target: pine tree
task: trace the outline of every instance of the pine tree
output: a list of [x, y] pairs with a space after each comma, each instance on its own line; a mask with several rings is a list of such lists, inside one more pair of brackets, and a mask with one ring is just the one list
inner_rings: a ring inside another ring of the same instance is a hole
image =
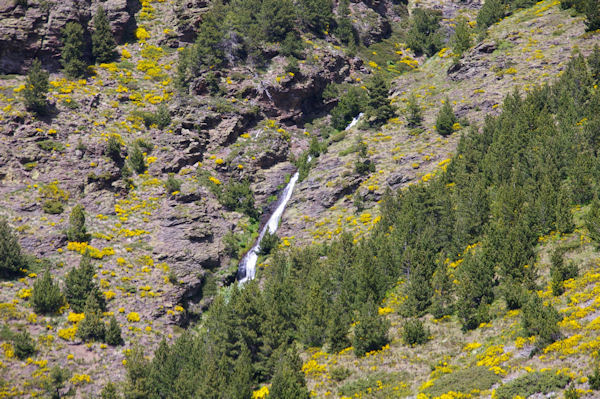
[[448, 98], [446, 98], [443, 105], [438, 114], [436, 121], [436, 129], [440, 135], [445, 136], [452, 134], [454, 130], [454, 124], [458, 122], [458, 120], [454, 113], [452, 107]]
[[46, 270], [41, 278], [36, 279], [33, 287], [32, 298], [32, 303], [35, 311], [41, 313], [48, 314], [57, 312], [59, 308], [63, 305], [65, 301], [58, 285], [53, 280], [48, 270]]
[[0, 277], [8, 277], [19, 273], [21, 269], [27, 265], [24, 257], [21, 252], [21, 248], [17, 238], [12, 232], [6, 220], [7, 219], [0, 218]]
[[457, 293], [457, 306], [458, 316], [462, 324], [464, 330], [470, 330], [478, 327], [480, 323], [488, 321], [487, 312], [487, 306], [493, 299], [493, 282], [494, 274], [493, 265], [486, 261], [485, 256], [475, 255], [469, 252], [464, 258], [457, 271], [457, 278], [459, 282]]
[[310, 397], [301, 368], [301, 360], [293, 347], [289, 347], [279, 359], [275, 374], [272, 379], [272, 385], [269, 394], [269, 399], [307, 399]]
[[63, 31], [63, 46], [61, 54], [61, 62], [67, 76], [71, 78], [78, 78], [84, 75], [87, 66], [83, 59], [83, 48], [84, 32], [82, 26], [78, 23], [69, 21]]
[[529, 299], [524, 306], [521, 315], [521, 325], [526, 336], [537, 335], [536, 346], [541, 349], [560, 338], [561, 333], [557, 324], [561, 319], [560, 315], [556, 309], [550, 304], [544, 305], [543, 301], [535, 292], [530, 295]]
[[24, 331], [14, 335], [12, 339], [13, 342], [14, 352], [17, 358], [23, 360], [33, 355], [36, 351], [35, 343], [28, 331]]
[[298, 328], [301, 340], [304, 344], [310, 347], [318, 347], [322, 346], [327, 322], [326, 318], [327, 302], [322, 284], [314, 282], [307, 289], [307, 297]]
[[386, 81], [382, 73], [376, 73], [367, 85], [367, 88], [369, 95], [366, 114], [367, 118], [372, 126], [379, 126], [387, 122], [387, 120], [393, 117], [395, 113], [394, 107], [390, 103], [388, 97], [389, 89], [389, 85]]
[[371, 298], [363, 304], [359, 312], [358, 317], [357, 324], [354, 331], [353, 345], [356, 356], [362, 357], [368, 352], [378, 350], [388, 343], [388, 336], [389, 322], [384, 318], [379, 316], [377, 306], [373, 300]]
[[324, 31], [328, 30], [333, 17], [331, 0], [301, 0], [300, 5], [300, 16], [305, 25], [318, 35], [322, 35]]
[[128, 156], [129, 164], [134, 171], [139, 174], [143, 173], [146, 170], [147, 166], [145, 162], [143, 154], [141, 150], [138, 145], [133, 145], [130, 151]]
[[499, 21], [504, 15], [504, 6], [502, 0], [486, 0], [481, 8], [478, 13], [476, 21], [477, 21], [477, 25], [480, 29], [484, 30], [491, 25]]
[[103, 399], [119, 399], [120, 397], [116, 387], [110, 380], [103, 388], [101, 392], [100, 393], [100, 398]]
[[586, 30], [589, 32], [594, 31], [600, 29], [600, 3], [596, 0], [582, 0], [583, 4], [583, 9], [586, 16], [586, 20], [585, 22], [586, 26]]
[[442, 38], [439, 31], [441, 15], [439, 11], [429, 9], [415, 8], [412, 13], [411, 24], [410, 28], [407, 34], [407, 45], [417, 53], [420, 54], [424, 53], [429, 56], [431, 56], [441, 49], [442, 43]]
[[94, 30], [91, 35], [92, 43], [92, 52], [96, 62], [102, 63], [109, 62], [114, 58], [116, 45], [111, 29], [108, 18], [104, 9], [102, 6], [98, 6], [96, 13], [93, 19]]
[[66, 276], [64, 293], [66, 298], [72, 309], [76, 312], [80, 312], [84, 311], [85, 304], [90, 294], [94, 297], [96, 302], [101, 310], [105, 311], [105, 299], [97, 285], [93, 279], [95, 273], [95, 269], [91, 262], [91, 258], [87, 255], [83, 255], [79, 266], [70, 270]]
[[472, 41], [470, 35], [470, 29], [466, 19], [461, 17], [456, 24], [455, 31], [454, 35], [452, 39], [454, 53], [458, 54], [460, 58], [464, 52], [470, 48], [472, 44]]
[[69, 220], [69, 228], [67, 231], [67, 237], [69, 241], [76, 242], [88, 242], [90, 238], [85, 225], [85, 216], [84, 209], [82, 205], [78, 204], [72, 209]]
[[32, 66], [28, 72], [25, 83], [25, 87], [23, 91], [24, 103], [25, 107], [36, 114], [41, 115], [45, 113], [47, 109], [47, 95], [49, 87], [49, 73], [41, 69], [41, 64], [39, 60], [35, 59], [32, 64]]
[[571, 198], [570, 191], [567, 186], [563, 184], [560, 189], [557, 199], [556, 214], [556, 228], [559, 232], [564, 233], [569, 233], [573, 231], [574, 227], [573, 219], [571, 211], [571, 205], [572, 201]]
[[249, 351], [247, 347], [243, 346], [240, 354], [236, 360], [233, 368], [231, 377], [228, 383], [228, 397], [232, 398], [249, 399], [252, 397], [253, 374], [253, 369]]
[[408, 126], [412, 128], [416, 127], [420, 125], [423, 119], [423, 113], [420, 105], [416, 96], [413, 92], [409, 98], [407, 103], [406, 112], [406, 117], [408, 124]]
[[600, 247], [600, 201], [596, 196], [591, 203], [589, 209], [584, 218], [585, 227], [587, 228], [590, 236], [596, 243], [596, 245]]
[[267, 41], [280, 41], [285, 39], [287, 34], [293, 30], [295, 19], [295, 11], [294, 4], [289, 0], [263, 0], [261, 6], [260, 13], [257, 19], [262, 22], [262, 27], [264, 36]]
[[348, 335], [351, 320], [350, 320], [348, 308], [344, 306], [342, 300], [339, 296], [334, 302], [330, 310], [330, 315], [327, 322], [327, 328], [326, 332], [327, 342], [329, 346], [329, 351], [332, 353], [337, 353], [351, 345]]
[[122, 345], [123, 341], [121, 333], [121, 328], [114, 315], [112, 315], [109, 324], [106, 330], [106, 334], [105, 341], [108, 344], [112, 346], [117, 346]]
[[101, 318], [100, 307], [94, 295], [90, 293], [86, 301], [85, 307], [84, 309], [85, 317], [79, 324], [77, 331], [77, 337], [78, 337], [86, 341], [91, 340], [103, 341], [106, 334], [106, 328], [104, 323]]

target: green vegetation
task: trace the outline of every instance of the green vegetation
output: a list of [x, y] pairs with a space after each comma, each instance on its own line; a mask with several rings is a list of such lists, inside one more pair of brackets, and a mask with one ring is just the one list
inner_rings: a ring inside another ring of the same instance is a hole
[[364, 110], [367, 100], [364, 89], [352, 86], [348, 88], [346, 93], [341, 96], [336, 106], [331, 113], [331, 124], [335, 129], [342, 130], [351, 122], [353, 118], [357, 116], [360, 112]]
[[455, 115], [449, 100], [450, 99], [446, 98], [443, 105], [438, 114], [436, 121], [436, 129], [440, 135], [445, 136], [452, 134], [454, 131], [454, 124], [458, 123], [458, 119]]
[[76, 312], [83, 312], [87, 301], [90, 296], [94, 296], [95, 302], [102, 311], [105, 309], [105, 300], [99, 288], [93, 279], [95, 273], [95, 269], [89, 256], [84, 255], [81, 259], [79, 266], [71, 269], [67, 274], [65, 281], [65, 285], [64, 294], [71, 308]]
[[18, 359], [23, 360], [31, 356], [36, 353], [36, 348], [35, 343], [29, 332], [25, 331], [14, 334], [12, 339], [14, 350], [14, 354]]
[[418, 54], [425, 54], [431, 56], [438, 52], [442, 47], [442, 38], [439, 31], [441, 16], [441, 12], [436, 10], [429, 9], [415, 8], [412, 13], [411, 24], [410, 28], [407, 34], [407, 45]]
[[63, 296], [57, 283], [54, 282], [49, 271], [47, 269], [41, 277], [37, 278], [33, 286], [32, 297], [32, 304], [35, 311], [44, 314], [52, 314], [57, 312], [65, 303], [65, 299]]
[[166, 191], [170, 194], [180, 191], [181, 186], [181, 182], [177, 179], [175, 178], [173, 174], [169, 174], [169, 176], [165, 183], [165, 187]]
[[489, 0], [485, 1], [483, 5], [479, 11], [476, 19], [478, 28], [484, 30], [488, 27], [497, 22], [505, 16], [504, 6], [502, 0]]
[[407, 102], [406, 112], [406, 116], [407, 122], [409, 127], [413, 128], [418, 127], [421, 123], [423, 119], [423, 112], [420, 104], [415, 94], [413, 92], [409, 98]]
[[547, 394], [551, 392], [555, 392], [560, 389], [564, 388], [570, 380], [569, 376], [562, 373], [558, 373], [554, 370], [548, 370], [546, 371], [537, 371], [532, 373], [528, 373], [509, 382], [497, 388], [495, 397], [499, 399], [511, 399], [518, 395], [522, 397], [528, 397], [536, 393]]
[[47, 109], [47, 98], [46, 98], [49, 88], [49, 73], [41, 69], [41, 64], [39, 60], [35, 59], [32, 64], [31, 68], [29, 69], [25, 83], [25, 87], [23, 90], [23, 98], [26, 109], [38, 115], [44, 115]]
[[42, 208], [43, 212], [49, 214], [60, 214], [64, 212], [64, 207], [62, 203], [58, 200], [53, 199], [49, 199], [43, 202]]
[[552, 305], [545, 305], [540, 297], [535, 293], [533, 293], [523, 307], [521, 321], [522, 328], [526, 336], [536, 336], [536, 347], [541, 349], [560, 338], [561, 334], [557, 322], [561, 320], [560, 315]]
[[410, 345], [420, 345], [425, 343], [429, 340], [430, 332], [428, 328], [426, 328], [422, 321], [417, 319], [406, 321], [403, 327], [402, 334], [402, 338], [405, 344]]
[[389, 90], [389, 82], [386, 81], [382, 73], [376, 73], [367, 85], [368, 98], [367, 101], [365, 115], [370, 126], [377, 127], [385, 123], [395, 115], [395, 108], [390, 103], [388, 98]]
[[388, 337], [389, 321], [379, 316], [377, 307], [373, 301], [369, 299], [361, 308], [358, 315], [358, 323], [355, 327], [353, 340], [352, 342], [356, 356], [362, 357], [368, 352], [378, 350], [388, 343]]
[[82, 205], [78, 204], [71, 211], [69, 219], [69, 228], [66, 233], [68, 240], [74, 242], [88, 242], [90, 239], [90, 235], [87, 231], [85, 224], [85, 213], [84, 209]]
[[121, 160], [121, 150], [122, 144], [118, 137], [114, 135], [109, 136], [105, 150], [105, 155], [112, 159], [113, 161], [118, 162]]
[[471, 392], [476, 389], [482, 391], [487, 390], [502, 379], [497, 374], [485, 367], [479, 366], [474, 366], [467, 368], [453, 371], [452, 373], [444, 374], [434, 381], [433, 385], [427, 388], [424, 392], [432, 397], [437, 397], [442, 395], [451, 391], [456, 392]]
[[170, 125], [171, 121], [170, 113], [168, 109], [164, 104], [160, 104], [154, 112], [150, 112], [144, 111], [138, 113], [143, 120], [146, 127], [156, 126], [158, 129], [163, 130]]
[[108, 18], [104, 9], [102, 6], [98, 6], [96, 14], [93, 19], [93, 23], [94, 29], [91, 35], [92, 43], [92, 53], [97, 63], [104, 63], [112, 61], [114, 58], [116, 53], [115, 51], [116, 45], [110, 26]]
[[453, 52], [457, 54], [460, 59], [461, 55], [472, 46], [472, 42], [470, 34], [470, 28], [468, 22], [465, 18], [459, 18], [456, 23], [454, 36], [452, 37], [451, 41], [453, 44]]
[[76, 22], [68, 22], [62, 33], [63, 48], [61, 54], [61, 63], [67, 76], [71, 78], [77, 78], [82, 77], [85, 73], [87, 66], [83, 56], [84, 52], [83, 44], [84, 38], [84, 31], [81, 25]]
[[132, 170], [139, 174], [144, 173], [147, 167], [142, 151], [139, 146], [139, 145], [135, 144], [130, 146], [128, 150], [128, 163]]
[[101, 309], [94, 293], [90, 293], [87, 298], [84, 309], [85, 318], [79, 323], [77, 331], [77, 337], [78, 337], [85, 341], [102, 341], [105, 339], [106, 331], [106, 327], [101, 318]]
[[250, 184], [248, 180], [236, 181], [234, 179], [230, 179], [227, 184], [222, 186], [218, 185], [213, 186], [213, 190], [215, 190], [219, 201], [222, 205], [231, 210], [234, 210], [245, 214], [254, 219], [259, 218], [259, 211], [255, 208], [254, 195], [250, 188]]
[[112, 346], [118, 346], [123, 344], [123, 340], [122, 335], [121, 328], [115, 317], [111, 316], [108, 327], [106, 328], [105, 341], [108, 344]]
[[271, 233], [270, 231], [266, 231], [260, 243], [260, 248], [259, 255], [267, 255], [273, 252], [278, 246], [280, 242], [279, 238], [275, 232]]
[[19, 274], [21, 269], [26, 267], [26, 263], [25, 258], [21, 252], [21, 248], [17, 238], [12, 231], [5, 218], [0, 218], [0, 277], [10, 277]]

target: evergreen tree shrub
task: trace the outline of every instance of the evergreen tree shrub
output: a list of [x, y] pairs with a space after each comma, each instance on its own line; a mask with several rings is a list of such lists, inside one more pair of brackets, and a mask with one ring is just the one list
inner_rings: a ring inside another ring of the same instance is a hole
[[584, 222], [585, 226], [588, 230], [590, 238], [595, 241], [596, 245], [600, 248], [600, 201], [596, 196], [592, 201], [589, 209], [584, 218]]
[[426, 328], [422, 321], [418, 319], [412, 319], [405, 322], [402, 332], [402, 338], [405, 344], [410, 345], [420, 345], [425, 343], [429, 340], [430, 332], [428, 328]]
[[105, 150], [105, 155], [112, 159], [113, 161], [118, 162], [121, 160], [121, 149], [122, 145], [118, 137], [114, 135], [109, 136]]
[[24, 104], [27, 110], [31, 111], [38, 115], [44, 115], [47, 109], [47, 98], [46, 98], [49, 88], [49, 73], [41, 69], [41, 63], [37, 58], [32, 62], [32, 66], [28, 72], [25, 82], [25, 87], [23, 90], [23, 94]]
[[69, 241], [76, 242], [88, 242], [90, 239], [90, 234], [87, 233], [87, 229], [85, 225], [85, 214], [84, 209], [82, 205], [78, 204], [72, 209], [69, 220], [69, 228], [67, 231], [67, 237]]
[[503, 18], [505, 13], [503, 4], [502, 0], [486, 0], [483, 5], [479, 11], [476, 19], [478, 28], [484, 30], [493, 24], [499, 21]]
[[65, 301], [63, 296], [57, 283], [54, 282], [49, 271], [47, 269], [42, 276], [37, 278], [33, 286], [32, 297], [32, 304], [35, 311], [44, 314], [49, 314], [56, 313], [62, 305], [63, 306]]
[[461, 16], [456, 23], [454, 35], [451, 40], [453, 44], [453, 52], [457, 54], [461, 57], [463, 53], [467, 50], [472, 46], [472, 42], [470, 34], [470, 28], [465, 18]]
[[371, 299], [362, 305], [358, 315], [358, 322], [354, 329], [353, 345], [356, 356], [360, 357], [364, 356], [367, 352], [378, 350], [388, 343], [388, 336], [389, 322], [384, 318], [379, 316], [376, 304]]
[[436, 129], [440, 135], [445, 136], [452, 134], [454, 130], [454, 124], [458, 122], [458, 119], [454, 113], [452, 107], [448, 98], [447, 97], [444, 103], [438, 114], [436, 121]]
[[368, 97], [366, 111], [366, 115], [370, 125], [374, 127], [379, 126], [385, 123], [394, 116], [395, 112], [394, 106], [391, 105], [388, 98], [389, 88], [389, 84], [385, 79], [382, 73], [376, 73], [367, 85]]
[[105, 309], [105, 300], [99, 288], [93, 279], [95, 273], [95, 269], [89, 256], [85, 255], [81, 258], [79, 266], [72, 269], [68, 272], [65, 281], [65, 285], [64, 294], [71, 308], [76, 312], [83, 312], [87, 300], [90, 295], [94, 296], [96, 302], [103, 312]]
[[408, 124], [408, 126], [412, 128], [417, 127], [420, 125], [423, 119], [423, 111], [416, 96], [413, 92], [409, 98], [407, 103], [406, 112], [406, 117]]
[[63, 35], [63, 47], [61, 53], [61, 63], [67, 76], [71, 78], [78, 78], [83, 76], [87, 66], [83, 58], [84, 44], [84, 32], [82, 27], [79, 23], [73, 22], [68, 22], [62, 33]]
[[112, 346], [120, 346], [123, 342], [121, 327], [114, 316], [111, 316], [109, 324], [106, 330], [105, 342]]
[[412, 12], [411, 24], [407, 36], [407, 45], [418, 54], [424, 54], [431, 56], [440, 50], [442, 46], [442, 38], [439, 31], [440, 27], [441, 13], [435, 10], [416, 8]]
[[269, 399], [309, 399], [310, 395], [306, 385], [303, 372], [301, 370], [302, 363], [300, 358], [293, 348], [288, 348], [284, 353], [279, 362], [272, 380], [272, 385], [269, 394]]
[[94, 294], [90, 293], [88, 296], [84, 309], [85, 318], [79, 323], [77, 331], [77, 337], [78, 337], [85, 341], [102, 341], [105, 339], [106, 331], [106, 327], [101, 318], [100, 307]]
[[5, 218], [0, 218], [0, 277], [9, 277], [20, 273], [20, 270], [26, 266], [26, 261], [21, 252], [21, 248], [16, 236], [14, 235]]
[[18, 359], [23, 360], [31, 356], [36, 353], [36, 349], [34, 341], [28, 331], [23, 331], [13, 335], [13, 340], [14, 354]]
[[114, 38], [106, 12], [102, 6], [98, 6], [96, 13], [93, 20], [94, 29], [91, 36], [92, 42], [92, 53], [97, 63], [106, 63], [111, 61], [114, 59], [115, 55], [116, 44]]
[[561, 319], [557, 310], [551, 305], [544, 305], [543, 301], [536, 293], [532, 293], [523, 307], [521, 318], [521, 325], [526, 336], [536, 336], [536, 347], [541, 349], [560, 338], [560, 331], [557, 324]]
[[138, 145], [132, 145], [129, 151], [128, 158], [129, 164], [132, 170], [139, 174], [142, 174], [148, 168], [145, 162], [143, 153]]

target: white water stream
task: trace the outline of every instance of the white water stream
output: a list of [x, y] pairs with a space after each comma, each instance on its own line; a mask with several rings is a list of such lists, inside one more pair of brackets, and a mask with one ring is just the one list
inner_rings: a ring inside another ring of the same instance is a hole
[[[244, 284], [246, 281], [254, 279], [256, 271], [256, 264], [260, 250], [260, 243], [267, 231], [271, 234], [276, 232], [281, 218], [287, 204], [290, 199], [299, 176], [298, 170], [291, 178], [289, 182], [283, 191], [277, 207], [261, 230], [257, 239], [254, 245], [243, 257], [240, 261], [238, 268], [238, 279], [240, 284]], [[344, 130], [348, 130], [357, 124], [362, 115], [362, 113], [355, 117], [352, 121]], [[307, 162], [310, 162], [312, 156], [308, 156]]]

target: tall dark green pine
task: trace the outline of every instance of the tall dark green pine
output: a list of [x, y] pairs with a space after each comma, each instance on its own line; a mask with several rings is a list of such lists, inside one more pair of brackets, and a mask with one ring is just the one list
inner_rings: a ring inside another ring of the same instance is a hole
[[123, 340], [122, 336], [121, 327], [116, 319], [113, 314], [110, 319], [109, 325], [106, 329], [106, 333], [105, 342], [112, 346], [117, 346], [123, 344]]
[[499, 21], [503, 17], [505, 12], [504, 7], [502, 0], [486, 0], [482, 7], [479, 11], [476, 19], [478, 28], [484, 30], [491, 25]]
[[569, 233], [573, 231], [574, 227], [573, 219], [571, 209], [572, 202], [569, 188], [563, 184], [560, 188], [557, 199], [556, 212], [556, 228], [559, 232], [564, 233]]
[[322, 35], [328, 29], [333, 17], [331, 0], [301, 0], [300, 5], [300, 16], [305, 25], [318, 35]]
[[598, 247], [600, 247], [600, 200], [596, 196], [591, 203], [589, 209], [584, 218], [585, 227], [587, 228], [590, 236], [595, 242]]
[[46, 270], [41, 278], [36, 279], [33, 287], [32, 298], [32, 303], [35, 311], [39, 313], [48, 314], [57, 312], [59, 308], [63, 305], [65, 301], [63, 296], [57, 283], [54, 282], [48, 269]]
[[461, 57], [463, 53], [471, 47], [472, 41], [470, 35], [470, 29], [466, 19], [464, 18], [459, 18], [456, 24], [455, 31], [454, 35], [452, 39], [454, 53], [458, 54], [459, 57]]
[[448, 98], [446, 98], [443, 105], [438, 114], [436, 121], [436, 129], [440, 135], [445, 136], [452, 134], [454, 130], [453, 125], [458, 122], [458, 120], [454, 113], [452, 107]]
[[555, 341], [560, 338], [561, 333], [557, 324], [561, 319], [560, 314], [551, 304], [545, 305], [542, 299], [534, 291], [523, 307], [521, 315], [521, 325], [526, 336], [530, 336], [534, 335], [537, 337], [536, 342], [536, 347], [542, 348]]
[[67, 237], [69, 241], [76, 242], [88, 242], [90, 238], [85, 225], [85, 214], [84, 209], [82, 205], [78, 204], [72, 209], [69, 220], [69, 228], [67, 231]]
[[90, 293], [86, 301], [85, 307], [84, 309], [85, 317], [79, 324], [77, 331], [77, 336], [85, 341], [102, 341], [105, 339], [106, 329], [105, 325], [101, 318], [100, 306], [92, 293]]
[[348, 308], [344, 306], [342, 299], [338, 298], [335, 299], [330, 310], [330, 314], [327, 323], [326, 336], [326, 340], [329, 347], [329, 352], [334, 353], [340, 352], [342, 350], [352, 345], [348, 337], [351, 319], [350, 318], [350, 313]]
[[293, 2], [289, 0], [263, 0], [261, 6], [260, 13], [258, 17], [261, 24], [264, 36], [267, 41], [280, 41], [284, 40], [287, 34], [293, 30], [295, 19], [295, 10]]
[[249, 351], [247, 347], [242, 346], [241, 352], [235, 362], [230, 379], [228, 383], [228, 397], [232, 398], [247, 399], [252, 399], [253, 373], [253, 369]]
[[415, 8], [412, 13], [411, 25], [407, 34], [407, 45], [417, 53], [420, 54], [424, 53], [430, 57], [442, 48], [442, 38], [440, 32], [440, 26], [441, 14], [438, 10]]
[[436, 318], [440, 318], [444, 316], [452, 314], [453, 310], [453, 305], [452, 301], [453, 295], [453, 285], [447, 272], [447, 268], [444, 263], [440, 263], [437, 268], [432, 277], [432, 282], [433, 294], [432, 303], [430, 309], [432, 315]]
[[49, 88], [49, 74], [41, 68], [41, 64], [39, 60], [35, 59], [32, 64], [32, 66], [28, 72], [25, 83], [25, 87], [23, 91], [24, 104], [27, 109], [39, 115], [43, 115], [47, 109], [47, 100], [46, 96]]
[[104, 311], [106, 306], [105, 299], [97, 285], [93, 279], [95, 273], [95, 269], [91, 262], [91, 258], [85, 254], [81, 259], [79, 266], [71, 269], [66, 275], [64, 293], [66, 298], [72, 309], [76, 312], [83, 312], [88, 296], [92, 293], [101, 310]]
[[5, 218], [0, 218], [0, 277], [7, 277], [15, 275], [19, 273], [20, 269], [26, 267], [26, 262], [21, 252], [21, 248], [17, 238], [13, 233]]
[[488, 321], [487, 306], [493, 299], [493, 286], [494, 272], [493, 265], [486, 261], [486, 257], [478, 254], [466, 254], [456, 273], [459, 284], [457, 290], [457, 308], [458, 316], [462, 324], [463, 330], [470, 330], [478, 327], [480, 323]]
[[372, 126], [380, 126], [395, 115], [395, 111], [388, 98], [389, 86], [382, 73], [376, 73], [367, 85], [368, 94], [369, 94], [366, 113], [367, 119]]
[[584, 5], [583, 7], [586, 18], [585, 25], [586, 23], [586, 30], [590, 32], [600, 29], [600, 3], [596, 0], [582, 0]]
[[409, 127], [416, 127], [420, 125], [423, 119], [423, 113], [420, 105], [416, 96], [413, 92], [409, 98], [407, 103], [406, 112], [406, 117]]
[[84, 51], [84, 32], [82, 26], [78, 23], [69, 21], [63, 31], [63, 47], [61, 53], [61, 61], [66, 75], [71, 78], [78, 78], [84, 75], [87, 66], [83, 59]]
[[289, 347], [280, 358], [277, 365], [275, 374], [272, 379], [272, 385], [269, 394], [269, 399], [307, 399], [310, 397], [301, 368], [302, 363], [300, 358], [293, 347]]
[[91, 36], [92, 42], [92, 53], [96, 62], [101, 63], [109, 62], [114, 59], [116, 45], [113, 34], [111, 30], [109, 21], [103, 6], [98, 6], [96, 13], [93, 20], [94, 29]]
[[389, 321], [378, 315], [378, 307], [372, 299], [370, 299], [362, 305], [358, 315], [358, 319], [354, 331], [353, 345], [356, 356], [362, 357], [368, 352], [378, 350], [388, 343], [388, 339]]
[[306, 345], [310, 347], [318, 347], [322, 346], [326, 328], [327, 318], [326, 309], [327, 311], [327, 300], [321, 283], [313, 282], [307, 289], [307, 296], [298, 328], [301, 341]]

